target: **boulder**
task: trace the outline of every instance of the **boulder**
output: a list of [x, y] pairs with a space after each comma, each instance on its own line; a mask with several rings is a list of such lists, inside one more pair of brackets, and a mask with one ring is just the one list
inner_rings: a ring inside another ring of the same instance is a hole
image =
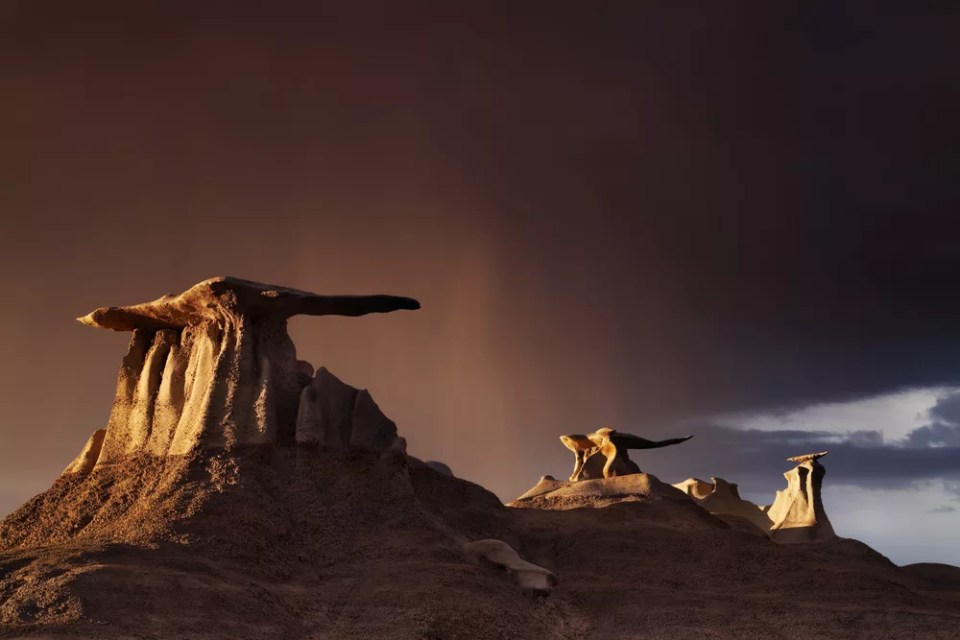
[[438, 461], [426, 461], [425, 464], [428, 467], [448, 477], [452, 478], [456, 477], [453, 473], [450, 467], [446, 464], [442, 462]]
[[557, 579], [549, 570], [522, 559], [510, 545], [498, 539], [483, 539], [466, 543], [463, 547], [465, 554], [475, 561], [485, 560], [504, 569], [508, 573], [512, 575], [520, 587], [540, 595], [548, 595], [558, 583]]

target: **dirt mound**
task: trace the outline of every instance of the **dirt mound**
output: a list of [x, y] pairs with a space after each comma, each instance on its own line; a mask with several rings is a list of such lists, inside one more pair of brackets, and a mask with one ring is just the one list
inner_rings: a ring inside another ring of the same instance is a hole
[[939, 563], [917, 563], [903, 566], [901, 570], [916, 581], [921, 588], [946, 591], [953, 591], [960, 595], [960, 567]]
[[[411, 458], [325, 452], [315, 447], [263, 447], [149, 464], [143, 458], [96, 471], [82, 479], [65, 477], [4, 521], [0, 565], [0, 637], [41, 636], [100, 638], [494, 638], [794, 638], [814, 628], [824, 638], [950, 638], [960, 618], [955, 592], [920, 588], [914, 571], [900, 569], [862, 543], [846, 539], [785, 547], [735, 530], [674, 489], [659, 495], [662, 483], [650, 477], [603, 479], [592, 504], [583, 484], [555, 498], [558, 508], [506, 508], [482, 487], [441, 473]], [[501, 539], [527, 561], [550, 572], [559, 581], [548, 597], [533, 596], [497, 565], [473, 562], [462, 549], [465, 541]]]
[[[423, 508], [404, 458], [385, 461], [378, 456], [329, 454], [314, 448], [255, 448], [151, 467], [139, 460], [97, 471], [83, 479], [66, 478], [3, 521], [5, 551], [0, 554], [0, 636], [53, 633], [59, 637], [234, 638], [375, 638], [476, 637], [475, 630], [518, 638], [569, 638], [562, 606], [532, 597], [498, 567], [478, 565], [463, 553], [462, 542], [473, 537]], [[466, 484], [428, 469], [417, 470], [453, 484], [445, 490], [456, 495]], [[433, 508], [443, 511], [442, 499]]]

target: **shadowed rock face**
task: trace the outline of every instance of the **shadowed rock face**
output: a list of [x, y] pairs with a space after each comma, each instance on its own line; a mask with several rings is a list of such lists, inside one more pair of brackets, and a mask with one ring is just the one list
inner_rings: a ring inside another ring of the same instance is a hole
[[551, 592], [557, 583], [557, 579], [549, 570], [522, 559], [513, 548], [503, 541], [495, 539], [484, 539], [466, 543], [463, 548], [466, 554], [476, 560], [483, 559], [502, 568], [514, 577], [518, 585], [523, 588], [538, 594], [545, 595]]
[[298, 314], [351, 316], [420, 308], [415, 299], [393, 296], [326, 296], [222, 276], [201, 282], [180, 295], [168, 295], [151, 302], [124, 307], [104, 307], [78, 319], [86, 325], [134, 333], [119, 373], [116, 395], [104, 436], [91, 438], [81, 457], [85, 462], [69, 466], [70, 472], [86, 472], [97, 466], [113, 463], [135, 452], [160, 456], [184, 455], [198, 449], [229, 449], [241, 445], [307, 443], [339, 449], [379, 451], [402, 446], [393, 423], [382, 414], [367, 391], [353, 389], [322, 368], [312, 377], [313, 366], [296, 358], [296, 350], [286, 331], [286, 319]]

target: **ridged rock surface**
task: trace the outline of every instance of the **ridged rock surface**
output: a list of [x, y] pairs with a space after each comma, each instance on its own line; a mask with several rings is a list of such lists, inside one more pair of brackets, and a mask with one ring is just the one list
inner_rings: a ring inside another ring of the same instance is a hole
[[[180, 295], [168, 295], [149, 303], [98, 309], [79, 319], [86, 325], [134, 333], [121, 365], [113, 406], [102, 442], [93, 440], [84, 452], [85, 460], [94, 458], [96, 467], [115, 463], [132, 454], [144, 453], [159, 456], [180, 456], [199, 450], [229, 449], [246, 445], [306, 443], [341, 449], [378, 451], [401, 446], [393, 423], [382, 414], [368, 392], [348, 387], [322, 368], [311, 378], [312, 365], [297, 360], [295, 348], [286, 331], [286, 320], [293, 315], [358, 315], [420, 308], [414, 299], [395, 296], [324, 296], [222, 276], [201, 282]], [[89, 471], [89, 464], [70, 467], [73, 472]]]
[[777, 492], [773, 505], [759, 506], [740, 497], [737, 486], [720, 478], [712, 478], [712, 484], [692, 477], [674, 486], [689, 496], [698, 504], [709, 512], [735, 524], [737, 519], [748, 522], [778, 543], [802, 543], [829, 540], [836, 536], [823, 505], [821, 490], [825, 470], [818, 460], [828, 452], [820, 452], [788, 458], [788, 461], [797, 463], [797, 467], [783, 474], [787, 481], [787, 488]]
[[775, 500], [766, 512], [772, 523], [770, 531], [771, 538], [777, 542], [790, 543], [812, 542], [832, 539], [836, 535], [827, 515], [822, 501], [821, 490], [825, 469], [817, 460], [827, 454], [827, 451], [788, 458], [789, 462], [796, 462], [797, 466], [783, 474], [787, 481], [787, 488], [777, 492]]

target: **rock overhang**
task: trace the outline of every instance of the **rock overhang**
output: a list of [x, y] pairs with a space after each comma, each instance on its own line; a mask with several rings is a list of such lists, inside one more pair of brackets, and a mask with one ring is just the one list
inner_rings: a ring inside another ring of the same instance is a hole
[[359, 316], [371, 313], [384, 313], [399, 310], [415, 310], [421, 308], [418, 300], [408, 297], [382, 294], [370, 295], [321, 295], [292, 288], [266, 284], [229, 276], [219, 276], [202, 281], [179, 294], [167, 294], [153, 301], [120, 307], [101, 307], [78, 319], [81, 323], [94, 327], [120, 331], [178, 329], [208, 321], [215, 321], [230, 317], [267, 318], [285, 320], [296, 315], [330, 315]]
[[133, 333], [118, 375], [117, 389], [106, 431], [94, 439], [68, 471], [84, 473], [134, 454], [177, 457], [201, 450], [226, 450], [248, 445], [279, 444], [310, 444], [331, 449], [379, 453], [405, 451], [404, 440], [397, 435], [395, 424], [382, 414], [368, 392], [342, 383], [321, 366], [315, 373], [312, 364], [297, 359], [295, 347], [286, 330], [286, 319], [296, 315], [333, 315], [354, 316], [420, 308], [419, 302], [412, 298], [388, 295], [322, 295], [230, 277], [216, 277], [200, 282], [179, 295], [168, 294], [150, 302], [121, 307], [102, 307], [79, 319], [85, 325]]

